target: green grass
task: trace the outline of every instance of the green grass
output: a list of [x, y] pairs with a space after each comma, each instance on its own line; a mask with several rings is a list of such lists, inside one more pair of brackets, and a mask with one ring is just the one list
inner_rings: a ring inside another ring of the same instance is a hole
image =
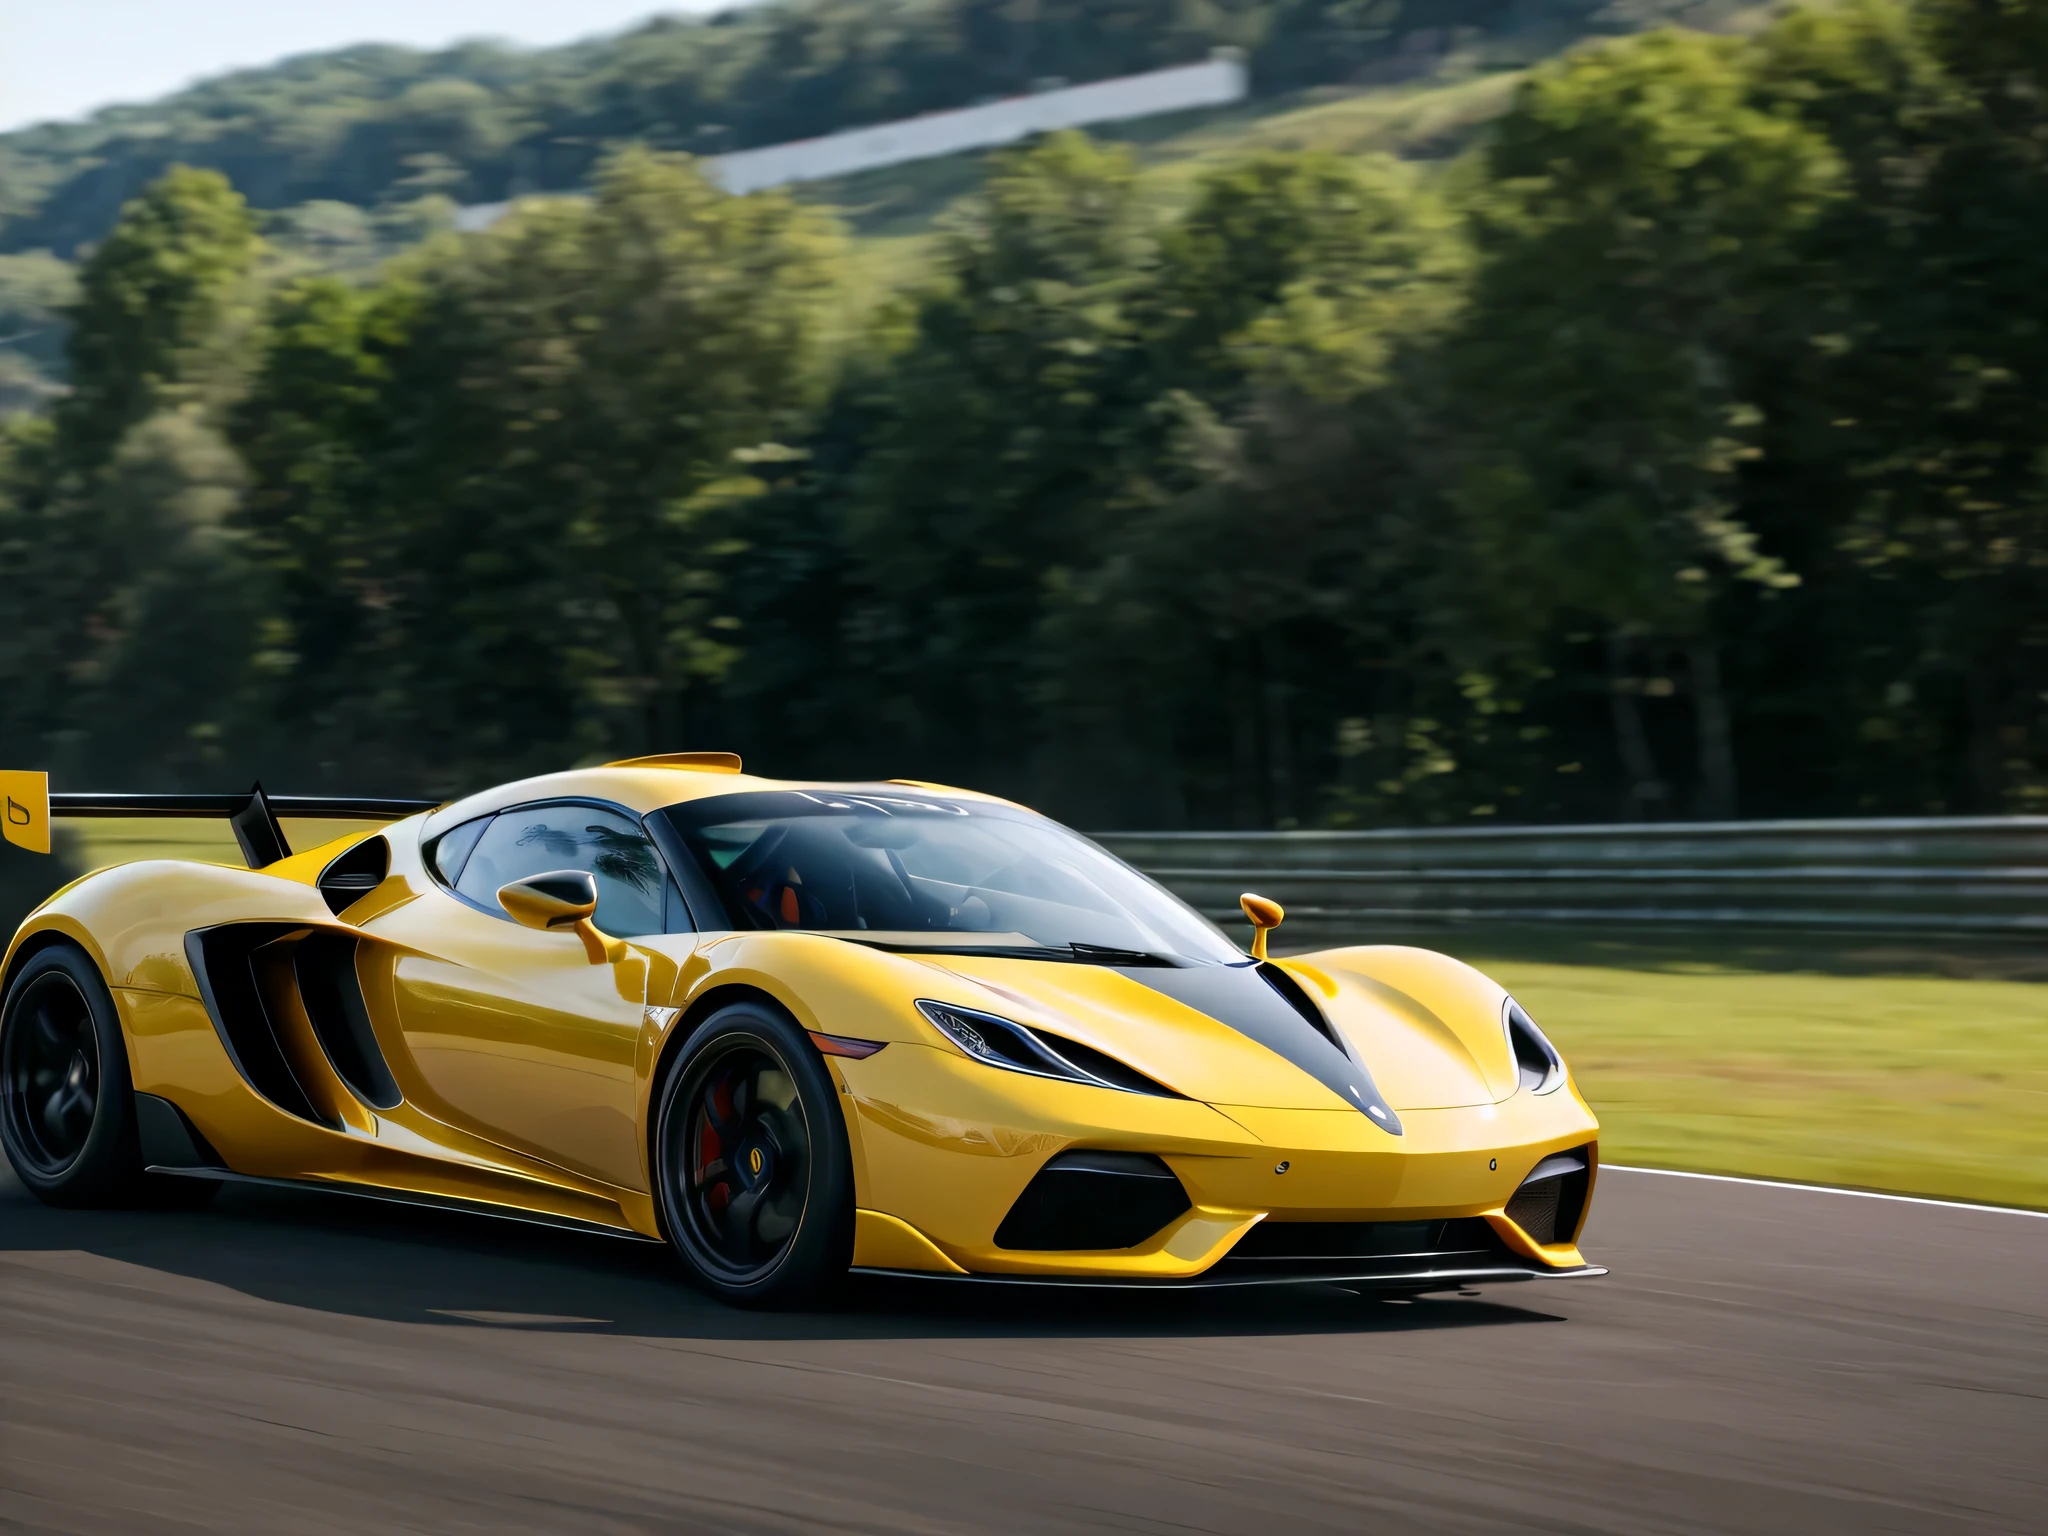
[[1477, 961], [1512, 991], [1569, 1057], [1580, 1087], [1602, 1120], [1601, 1156], [1612, 1162], [1842, 1185], [2048, 1209], [2048, 984], [1918, 975], [1777, 974], [1709, 968], [1628, 969], [1515, 960]]

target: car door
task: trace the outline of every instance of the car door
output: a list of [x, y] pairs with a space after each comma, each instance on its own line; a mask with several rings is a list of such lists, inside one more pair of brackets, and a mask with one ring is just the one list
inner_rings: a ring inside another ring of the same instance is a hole
[[408, 1055], [431, 1100], [420, 1107], [451, 1124], [562, 1167], [627, 1189], [647, 1187], [636, 1129], [635, 1055], [646, 1004], [648, 955], [629, 942], [614, 959], [592, 964], [577, 933], [537, 931], [517, 925], [496, 901], [501, 886], [549, 871], [571, 869], [592, 873], [600, 889], [595, 925], [610, 937], [627, 940], [667, 931], [680, 909], [657, 853], [630, 812], [589, 802], [554, 802], [514, 808], [453, 830], [428, 855], [441, 886], [393, 916], [390, 936], [406, 946], [394, 968], [396, 1008]]

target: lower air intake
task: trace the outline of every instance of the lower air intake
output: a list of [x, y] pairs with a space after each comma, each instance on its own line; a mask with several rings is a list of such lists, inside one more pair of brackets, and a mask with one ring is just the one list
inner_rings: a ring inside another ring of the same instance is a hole
[[1556, 1241], [1558, 1206], [1558, 1180], [1549, 1180], [1540, 1184], [1518, 1190], [1504, 1208], [1508, 1217], [1537, 1243], [1546, 1245]]
[[1189, 1199], [1174, 1173], [1158, 1157], [1130, 1153], [1078, 1151], [1060, 1154], [1048, 1162], [1026, 1187], [994, 1235], [997, 1246], [1007, 1250], [1062, 1251], [1102, 1251], [1135, 1248], [1190, 1208]]
[[1589, 1149], [1583, 1148], [1543, 1158], [1504, 1207], [1504, 1214], [1535, 1242], [1541, 1245], [1574, 1242], [1584, 1210], [1591, 1177]]

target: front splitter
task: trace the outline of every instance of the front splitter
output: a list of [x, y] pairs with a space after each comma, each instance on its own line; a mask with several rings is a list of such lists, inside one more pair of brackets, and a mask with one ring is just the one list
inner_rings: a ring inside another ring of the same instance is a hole
[[1177, 1291], [1322, 1285], [1407, 1291], [1456, 1289], [1472, 1285], [1523, 1282], [1528, 1280], [1595, 1278], [1609, 1273], [1605, 1267], [1588, 1265], [1565, 1269], [1541, 1269], [1513, 1266], [1450, 1270], [1421, 1270], [1391, 1274], [1386, 1272], [1271, 1275], [1267, 1276], [1207, 1275], [1168, 1279], [1010, 1274], [959, 1274], [866, 1267], [853, 1267], [850, 1274], [882, 1278], [1037, 1288], [1145, 1291]]

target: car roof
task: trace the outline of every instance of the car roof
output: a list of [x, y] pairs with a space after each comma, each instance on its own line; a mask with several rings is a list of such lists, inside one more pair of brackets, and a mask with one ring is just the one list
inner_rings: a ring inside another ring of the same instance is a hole
[[997, 796], [914, 780], [867, 781], [779, 780], [745, 773], [736, 755], [707, 753], [670, 755], [575, 769], [509, 782], [450, 803], [429, 814], [421, 828], [422, 839], [430, 839], [461, 823], [507, 808], [548, 800], [577, 799], [610, 802], [642, 815], [666, 806], [714, 796], [763, 791], [809, 791], [838, 794], [899, 792], [907, 788], [989, 803], [1006, 804]]

